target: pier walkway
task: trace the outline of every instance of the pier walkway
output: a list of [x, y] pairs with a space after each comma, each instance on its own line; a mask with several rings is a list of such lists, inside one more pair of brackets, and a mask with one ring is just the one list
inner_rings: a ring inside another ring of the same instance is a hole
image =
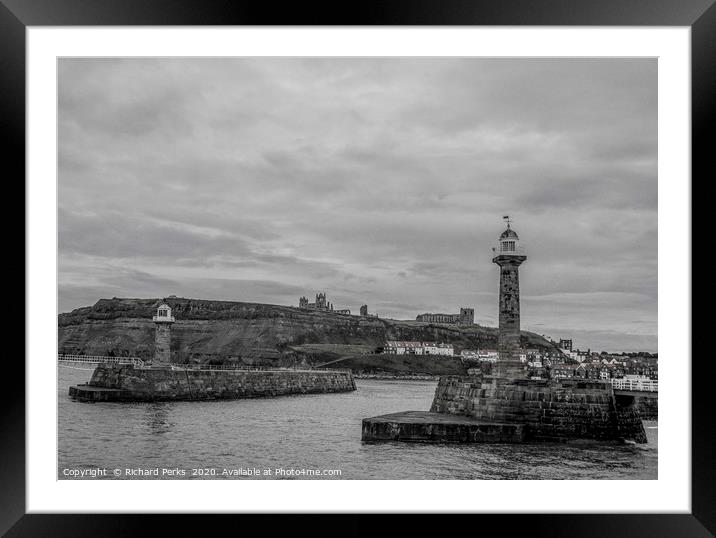
[[658, 381], [649, 379], [614, 378], [610, 380], [612, 386], [615, 391], [619, 391], [658, 392]]
[[[169, 364], [164, 366], [174, 370], [211, 371], [211, 370], [230, 371], [286, 371], [307, 372], [316, 371], [338, 373], [343, 373], [350, 372], [350, 369], [343, 369], [337, 368], [331, 369], [279, 367], [267, 366], [229, 365], [195, 364]], [[72, 367], [76, 365], [87, 364], [91, 365], [106, 364], [132, 365], [136, 367], [141, 367], [150, 366], [141, 359], [137, 357], [127, 357], [83, 355], [58, 354], [58, 365], [63, 366]]]
[[126, 357], [106, 356], [86, 355], [58, 354], [58, 364], [70, 366], [77, 364], [124, 364], [138, 366], [143, 366], [145, 362], [136, 357]]

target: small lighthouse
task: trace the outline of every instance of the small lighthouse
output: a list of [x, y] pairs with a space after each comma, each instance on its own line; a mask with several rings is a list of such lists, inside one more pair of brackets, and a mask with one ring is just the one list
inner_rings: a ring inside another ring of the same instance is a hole
[[519, 244], [519, 236], [511, 227], [511, 220], [506, 216], [507, 227], [500, 236], [498, 248], [493, 248], [494, 257], [492, 261], [500, 267], [499, 308], [498, 359], [496, 373], [498, 377], [506, 378], [523, 377], [523, 367], [519, 359], [520, 339], [520, 301], [519, 278], [519, 266], [526, 260], [526, 256]]
[[155, 347], [153, 364], [169, 364], [171, 361], [170, 342], [171, 344], [171, 325], [176, 321], [172, 314], [171, 307], [164, 302], [158, 307], [156, 315], [152, 317], [156, 327], [155, 338]]

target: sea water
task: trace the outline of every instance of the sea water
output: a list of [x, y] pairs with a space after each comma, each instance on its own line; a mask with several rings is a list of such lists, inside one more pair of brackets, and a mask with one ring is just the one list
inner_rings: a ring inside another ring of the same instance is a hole
[[367, 443], [361, 441], [361, 419], [401, 411], [430, 409], [437, 381], [356, 380], [357, 391], [348, 393], [286, 396], [262, 399], [145, 403], [81, 403], [69, 399], [68, 386], [88, 381], [92, 371], [58, 367], [58, 479], [462, 479], [479, 480], [508, 479], [657, 479], [658, 430], [656, 421], [645, 422], [648, 444], [624, 445], [597, 443], [474, 444], [470, 445], [391, 442]]

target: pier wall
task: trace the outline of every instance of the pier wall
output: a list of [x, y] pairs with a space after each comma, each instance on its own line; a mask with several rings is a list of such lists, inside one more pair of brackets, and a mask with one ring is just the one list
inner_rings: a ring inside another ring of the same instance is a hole
[[541, 440], [559, 440], [582, 439], [609, 440], [629, 439], [641, 443], [646, 442], [646, 435], [636, 406], [619, 407], [611, 386], [597, 382], [562, 382], [531, 380], [514, 380], [509, 382], [476, 376], [442, 376], [437, 386], [431, 412], [448, 413], [467, 416], [492, 422], [502, 422], [526, 424], [530, 438]]
[[615, 394], [618, 407], [633, 407], [638, 411], [642, 419], [647, 420], [658, 420], [658, 392], [652, 392], [630, 391], [619, 390], [615, 390]]
[[230, 399], [268, 397], [295, 394], [328, 393], [352, 391], [356, 389], [354, 380], [350, 371], [290, 370], [173, 370], [169, 368], [135, 368], [130, 365], [99, 365], [95, 370], [88, 385], [80, 385], [70, 388], [70, 395], [82, 400], [127, 401], [188, 400]]
[[415, 411], [404, 412], [363, 419], [362, 424], [362, 441], [403, 441], [426, 442], [459, 443], [522, 443], [526, 437], [526, 428], [524, 424], [486, 423], [467, 417], [442, 413], [434, 413]]
[[637, 395], [635, 399], [636, 408], [643, 420], [658, 420], [658, 396]]

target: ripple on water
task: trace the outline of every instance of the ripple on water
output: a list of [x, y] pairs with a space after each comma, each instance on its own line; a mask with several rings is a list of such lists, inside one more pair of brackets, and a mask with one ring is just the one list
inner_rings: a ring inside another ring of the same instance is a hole
[[396, 381], [356, 380], [357, 391], [349, 393], [211, 402], [170, 402], [146, 404], [75, 403], [67, 397], [68, 386], [87, 381], [89, 372], [59, 368], [59, 468], [142, 468], [165, 467], [193, 468], [340, 469], [342, 479], [657, 479], [658, 430], [656, 421], [645, 422], [648, 445], [594, 445], [554, 443], [467, 445], [405, 443], [364, 443], [360, 440], [362, 418], [399, 411], [429, 409], [436, 386], [436, 381]]

